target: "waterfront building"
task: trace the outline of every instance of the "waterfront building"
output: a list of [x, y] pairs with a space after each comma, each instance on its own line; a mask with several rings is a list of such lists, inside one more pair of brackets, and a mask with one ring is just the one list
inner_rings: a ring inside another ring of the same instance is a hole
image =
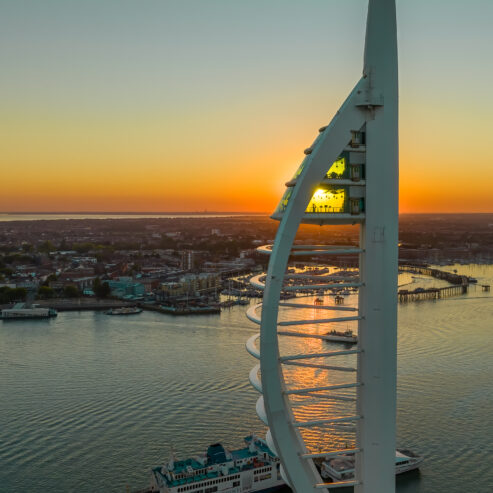
[[104, 280], [103, 282], [108, 284], [111, 291], [111, 295], [120, 298], [131, 298], [140, 297], [145, 294], [145, 287], [142, 283], [138, 282], [134, 282], [131, 278], [121, 278], [118, 280]]
[[199, 274], [186, 274], [177, 281], [162, 283], [161, 288], [162, 295], [167, 298], [171, 298], [181, 296], [199, 296], [211, 292], [217, 291], [220, 287], [220, 276], [216, 273], [201, 273]]
[[[263, 304], [249, 309], [248, 318], [260, 326], [260, 333], [247, 342], [247, 350], [260, 361], [250, 374], [251, 384], [262, 393], [256, 407], [258, 415], [269, 428], [266, 438], [268, 445], [281, 459], [283, 476], [296, 493], [313, 493], [339, 487], [354, 486], [356, 493], [392, 493], [395, 489], [395, 461], [398, 215], [398, 92], [395, 0], [369, 0], [363, 75], [329, 125], [322, 127], [312, 145], [305, 150], [305, 158], [291, 180], [273, 216], [280, 224], [274, 243], [258, 250], [271, 256], [265, 281], [258, 275], [251, 280], [253, 285], [264, 290]], [[300, 223], [328, 226], [346, 224], [359, 226], [359, 243], [352, 246], [294, 244]], [[359, 278], [350, 280], [336, 274], [287, 271], [289, 259], [295, 256], [305, 258], [337, 258], [356, 254], [359, 260]], [[310, 298], [297, 302], [285, 302], [280, 293], [352, 289], [358, 288], [358, 302], [356, 308], [334, 303], [316, 307]], [[355, 456], [355, 473], [352, 479], [329, 483], [322, 479], [313, 459], [340, 455]], [[358, 345], [340, 350], [331, 349], [329, 344], [322, 352], [316, 342], [331, 340], [317, 329], [317, 324], [350, 323], [357, 331]], [[295, 386], [284, 376], [291, 370], [305, 376], [308, 368], [324, 373], [323, 383], [314, 384], [308, 377], [300, 378]], [[280, 349], [283, 337], [306, 341], [303, 351], [286, 355]], [[351, 411], [346, 415], [330, 414], [323, 402], [344, 402]], [[354, 433], [345, 448], [334, 446], [333, 435], [343, 429], [346, 434]], [[310, 320], [301, 319], [295, 312], [309, 308], [316, 314]], [[309, 446], [309, 435], [321, 436], [316, 447]], [[305, 407], [305, 419], [299, 411], [302, 402]], [[260, 337], [260, 350], [255, 343]]]

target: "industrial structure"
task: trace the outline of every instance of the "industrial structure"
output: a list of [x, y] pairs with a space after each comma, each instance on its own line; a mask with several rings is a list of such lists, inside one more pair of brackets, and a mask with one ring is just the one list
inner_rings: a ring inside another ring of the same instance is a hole
[[[250, 382], [261, 394], [256, 406], [258, 415], [269, 428], [265, 441], [281, 460], [283, 477], [296, 493], [313, 493], [354, 485], [356, 493], [392, 493], [395, 489], [396, 356], [397, 328], [398, 222], [398, 80], [395, 0], [369, 0], [363, 75], [328, 126], [322, 127], [293, 178], [273, 216], [280, 224], [274, 243], [258, 249], [271, 256], [266, 276], [257, 276], [251, 280], [255, 287], [264, 289], [263, 303], [251, 308], [246, 316], [260, 326], [260, 332], [247, 341], [247, 350], [260, 361], [250, 374]], [[288, 271], [288, 261], [294, 256], [304, 258], [358, 253], [359, 257], [358, 278], [349, 280], [342, 275]], [[301, 222], [323, 226], [350, 224], [360, 228], [359, 245], [349, 246], [319, 245], [300, 245], [294, 241]], [[355, 456], [355, 478], [333, 483], [323, 482], [316, 461], [340, 455]], [[356, 328], [358, 345], [339, 349], [328, 343], [320, 327], [343, 323]], [[314, 304], [313, 297], [316, 293], [357, 288], [357, 302], [352, 306], [337, 304]], [[295, 300], [284, 300], [287, 291], [300, 293]]]

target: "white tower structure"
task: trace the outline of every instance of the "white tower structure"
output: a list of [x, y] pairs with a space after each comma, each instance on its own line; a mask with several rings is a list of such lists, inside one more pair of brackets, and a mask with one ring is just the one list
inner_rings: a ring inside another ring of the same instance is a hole
[[[328, 126], [321, 128], [314, 142], [305, 152], [305, 157], [272, 217], [281, 221], [274, 244], [258, 249], [271, 256], [267, 274], [252, 279], [253, 285], [264, 290], [263, 303], [251, 308], [246, 316], [260, 326], [260, 332], [247, 341], [247, 350], [260, 361], [250, 374], [250, 381], [262, 394], [257, 403], [257, 413], [268, 427], [267, 442], [281, 459], [283, 476], [296, 493], [313, 493], [354, 484], [356, 493], [390, 493], [395, 491], [396, 353], [397, 327], [398, 221], [398, 78], [395, 0], [369, 0], [363, 75]], [[294, 242], [300, 223], [325, 225], [359, 224], [359, 245], [346, 247], [326, 245], [301, 245]], [[290, 258], [322, 257], [331, 258], [357, 254], [359, 259], [358, 278], [349, 281], [343, 276], [287, 271]], [[358, 301], [351, 307], [333, 303], [321, 306], [300, 299], [284, 301], [284, 293], [294, 291], [305, 297], [307, 291], [357, 288]], [[352, 479], [329, 483], [323, 481], [313, 459], [355, 455], [355, 473]], [[319, 327], [340, 323], [356, 325], [358, 340], [356, 347], [338, 349], [326, 343], [327, 336], [320, 333]], [[309, 369], [325, 375], [321, 385], [318, 377], [309, 382], [302, 378], [293, 383], [287, 375], [292, 368], [305, 371]], [[348, 446], [331, 446], [331, 436], [341, 430], [353, 432], [354, 438]], [[352, 411], [335, 415], [324, 411], [326, 402], [341, 403]], [[286, 354], [281, 351], [284, 341], [295, 341], [298, 351]], [[316, 409], [307, 420], [300, 411], [311, 405]], [[314, 450], [313, 443], [314, 429], [321, 438]], [[316, 315], [305, 320], [307, 311]], [[260, 337], [260, 350], [256, 342]]]

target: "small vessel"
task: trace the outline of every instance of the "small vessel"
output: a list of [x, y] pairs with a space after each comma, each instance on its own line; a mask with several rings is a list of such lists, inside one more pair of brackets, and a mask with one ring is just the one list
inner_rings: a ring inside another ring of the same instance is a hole
[[38, 305], [34, 304], [29, 306], [24, 303], [16, 303], [12, 308], [2, 309], [1, 314], [1, 319], [6, 320], [33, 319], [42, 319], [49, 318], [57, 316], [57, 310], [50, 308], [43, 308]]
[[[341, 454], [341, 455], [324, 461], [322, 462], [321, 471], [322, 478], [329, 479], [336, 482], [354, 479], [355, 459], [354, 455]], [[395, 471], [396, 475], [417, 469], [423, 460], [423, 457], [418, 456], [409, 450], [405, 449], [396, 449], [395, 466]]]
[[113, 308], [105, 312], [108, 315], [130, 315], [142, 313], [143, 309], [138, 307], [121, 307], [119, 308]]
[[253, 435], [244, 438], [246, 447], [229, 451], [219, 443], [213, 444], [208, 447], [206, 454], [183, 460], [178, 460], [172, 455], [167, 464], [152, 469], [150, 491], [158, 493], [207, 492], [211, 493], [216, 492], [229, 493], [272, 492], [284, 487], [285, 483], [280, 474], [280, 464], [279, 460], [268, 447], [265, 441]]
[[160, 312], [175, 315], [191, 315], [198, 314], [196, 315], [205, 314], [217, 314], [221, 312], [221, 307], [218, 305], [191, 306], [176, 306], [160, 305], [159, 310]]
[[357, 336], [353, 334], [352, 330], [348, 329], [343, 332], [334, 330], [330, 331], [325, 334], [324, 340], [335, 342], [341, 342], [354, 344], [357, 343]]
[[316, 299], [315, 297], [314, 304], [319, 306], [324, 304], [324, 302], [322, 298], [318, 297]]

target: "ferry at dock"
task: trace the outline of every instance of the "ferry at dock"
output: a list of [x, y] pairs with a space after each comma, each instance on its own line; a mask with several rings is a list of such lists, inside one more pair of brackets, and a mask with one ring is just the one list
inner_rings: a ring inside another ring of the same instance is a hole
[[285, 483], [280, 474], [280, 461], [269, 448], [265, 441], [253, 435], [245, 437], [245, 447], [237, 450], [228, 450], [220, 443], [210, 445], [205, 454], [184, 460], [176, 460], [173, 455], [166, 465], [152, 468], [150, 492], [163, 493], [246, 493], [255, 492], [264, 493], [277, 491], [284, 487]]
[[0, 319], [7, 320], [15, 320], [38, 319], [44, 319], [58, 316], [57, 315], [57, 311], [51, 308], [40, 307], [39, 305], [31, 305], [24, 303], [17, 303], [11, 308], [3, 309], [1, 312]]
[[143, 309], [138, 307], [121, 307], [119, 308], [113, 308], [105, 312], [108, 315], [118, 316], [119, 315], [131, 315], [138, 314], [142, 313]]

